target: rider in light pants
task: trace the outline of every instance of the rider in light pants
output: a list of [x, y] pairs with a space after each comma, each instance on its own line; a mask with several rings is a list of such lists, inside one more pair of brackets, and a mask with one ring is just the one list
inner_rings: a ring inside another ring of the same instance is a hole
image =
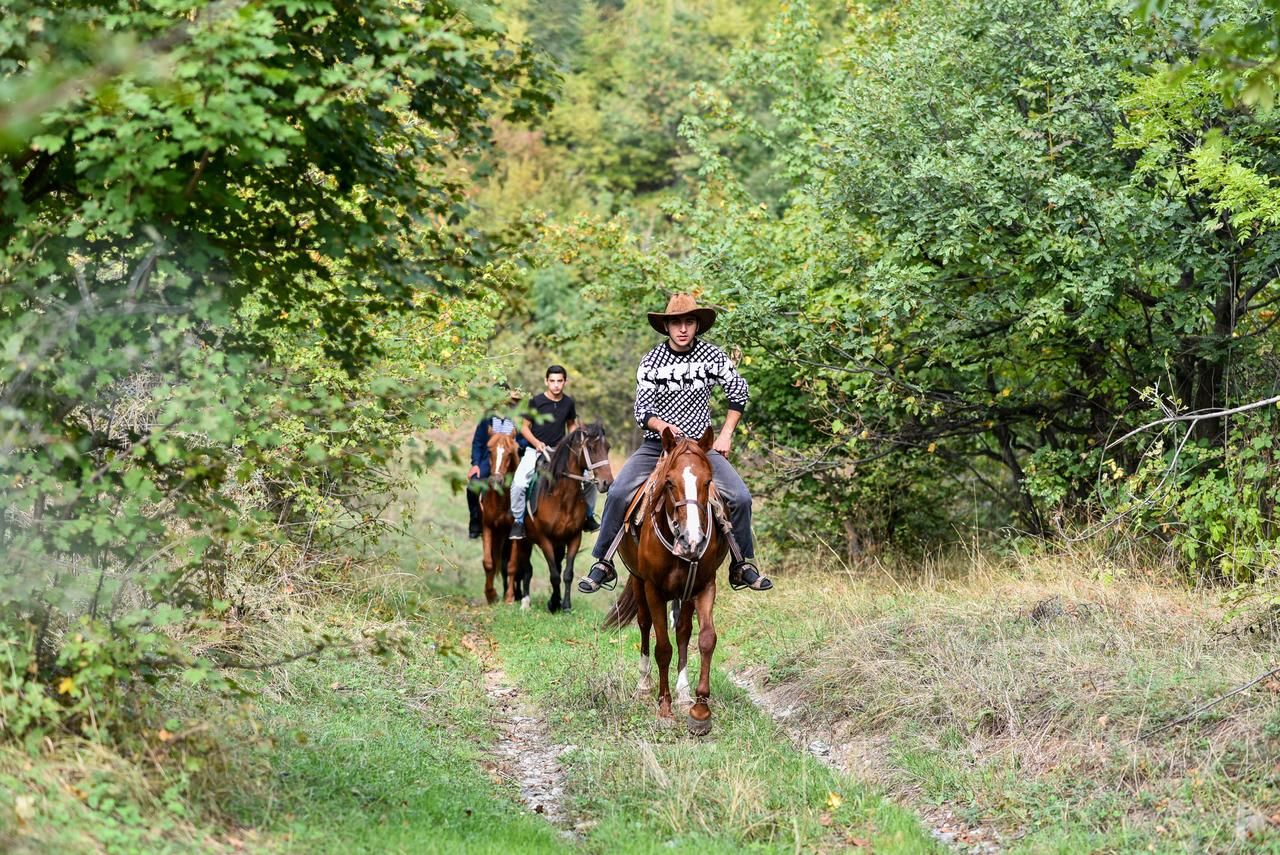
[[[526, 449], [513, 477], [511, 503], [512, 514], [516, 522], [522, 525], [526, 514], [527, 506], [527, 491], [540, 453], [531, 447]], [[599, 526], [595, 524], [598, 491], [593, 483], [586, 483], [583, 495], [588, 507], [588, 520], [585, 531], [594, 531]], [[548, 456], [552, 448], [548, 447]]]
[[[530, 401], [529, 414], [522, 420], [521, 433], [528, 445], [514, 476], [511, 493], [511, 509], [514, 521], [510, 536], [512, 540], [524, 539], [524, 523], [527, 506], [527, 491], [539, 454], [550, 455], [551, 448], [579, 426], [574, 400], [563, 391], [568, 378], [566, 370], [561, 365], [551, 365], [545, 373], [546, 392], [536, 396]], [[589, 509], [583, 531], [591, 532], [599, 529], [595, 516], [597, 495], [594, 485], [583, 495]]]

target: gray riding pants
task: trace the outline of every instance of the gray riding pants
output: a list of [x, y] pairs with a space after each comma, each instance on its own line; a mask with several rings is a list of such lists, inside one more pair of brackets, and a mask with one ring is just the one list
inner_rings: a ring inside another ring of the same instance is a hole
[[[593, 551], [594, 557], [601, 560], [621, 528], [631, 496], [646, 480], [653, 471], [662, 452], [661, 440], [650, 439], [645, 441], [626, 462], [617, 474], [607, 495], [601, 525]], [[748, 487], [726, 459], [718, 453], [711, 452], [707, 455], [713, 467], [713, 480], [720, 496], [727, 507], [735, 538], [744, 558], [755, 558], [751, 524], [752, 516], [752, 500]]]

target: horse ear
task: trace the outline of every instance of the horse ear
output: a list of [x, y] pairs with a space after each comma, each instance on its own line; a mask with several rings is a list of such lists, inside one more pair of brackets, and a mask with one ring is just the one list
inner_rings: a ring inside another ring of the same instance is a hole
[[661, 435], [663, 448], [664, 451], [670, 451], [676, 443], [676, 438], [674, 432], [669, 425], [663, 428]]
[[490, 425], [487, 429], [487, 435], [491, 437], [493, 436], [494, 432], [492, 425]]
[[711, 427], [708, 426], [699, 440], [699, 447], [705, 452], [711, 451], [714, 441], [714, 433]]

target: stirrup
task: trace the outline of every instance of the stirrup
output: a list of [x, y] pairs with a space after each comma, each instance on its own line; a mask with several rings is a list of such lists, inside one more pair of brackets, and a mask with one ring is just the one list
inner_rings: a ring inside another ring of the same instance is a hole
[[611, 562], [606, 559], [599, 559], [591, 568], [587, 576], [579, 581], [578, 587], [579, 593], [590, 594], [602, 589], [610, 591], [616, 589], [617, 573]]
[[729, 582], [731, 589], [736, 591], [746, 589], [757, 591], [767, 591], [773, 587], [771, 580], [761, 574], [753, 563], [749, 560], [743, 560], [742, 562], [731, 566], [729, 570]]

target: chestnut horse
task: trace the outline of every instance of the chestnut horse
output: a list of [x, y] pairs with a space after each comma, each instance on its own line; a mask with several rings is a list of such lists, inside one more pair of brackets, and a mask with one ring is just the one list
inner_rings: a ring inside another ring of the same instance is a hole
[[701, 665], [695, 700], [688, 711], [688, 728], [693, 735], [704, 735], [711, 730], [710, 681], [712, 658], [717, 642], [712, 613], [716, 595], [716, 572], [729, 553], [726, 533], [719, 530], [727, 516], [712, 509], [718, 502], [712, 486], [713, 471], [708, 455], [715, 437], [709, 427], [699, 440], [675, 436], [669, 428], [662, 432], [664, 454], [644, 488], [650, 491], [638, 538], [624, 536], [618, 551], [631, 574], [623, 592], [606, 617], [605, 627], [620, 627], [635, 619], [641, 631], [640, 691], [649, 692], [649, 636], [651, 628], [656, 631], [656, 652], [659, 675], [658, 720], [673, 719], [669, 674], [672, 649], [665, 613], [666, 603], [678, 599], [681, 603], [675, 627], [679, 655], [677, 688], [680, 703], [689, 703], [687, 668], [693, 609], [698, 614]]
[[494, 583], [495, 574], [501, 567], [507, 601], [511, 603], [514, 587], [510, 582], [512, 568], [508, 567], [514, 551], [510, 549], [509, 533], [514, 521], [510, 509], [510, 489], [511, 478], [519, 462], [519, 450], [515, 439], [511, 434], [496, 433], [491, 430], [487, 444], [491, 471], [480, 499], [483, 556], [482, 561], [485, 573], [485, 595], [488, 603], [493, 604], [498, 599]]
[[[573, 431], [556, 448], [549, 462], [539, 469], [539, 482], [533, 489], [540, 491], [535, 508], [526, 518], [526, 539], [519, 542], [519, 569], [523, 584], [524, 603], [527, 607], [532, 570], [530, 557], [534, 543], [540, 548], [548, 566], [552, 592], [548, 605], [549, 612], [570, 611], [574, 561], [579, 550], [587, 511], [584, 492], [592, 485], [605, 494], [614, 480], [608, 455], [609, 447], [602, 424], [596, 423]], [[560, 584], [563, 579], [565, 586], [562, 599]]]

